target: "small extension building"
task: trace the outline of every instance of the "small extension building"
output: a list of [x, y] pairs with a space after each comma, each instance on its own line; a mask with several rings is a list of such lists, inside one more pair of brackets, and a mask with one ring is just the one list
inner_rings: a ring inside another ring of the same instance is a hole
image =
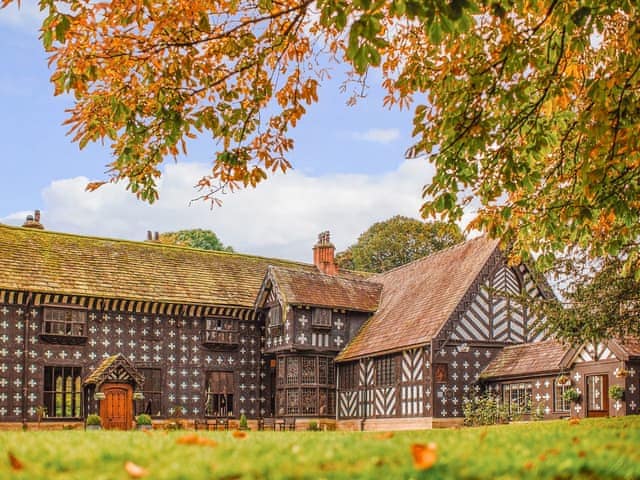
[[[488, 389], [498, 393], [511, 411], [524, 415], [540, 411], [545, 418], [637, 413], [639, 400], [640, 342], [632, 338], [569, 349], [533, 329], [536, 314], [515, 300], [514, 294], [550, 295], [548, 287], [538, 284], [525, 265], [509, 267], [495, 240], [474, 239], [377, 276], [337, 269], [328, 232], [323, 232], [313, 250], [313, 264], [224, 252], [214, 252], [160, 244], [89, 237], [44, 231], [37, 216], [21, 227], [0, 226], [0, 425], [35, 422], [40, 413], [51, 424], [82, 422], [89, 413], [100, 413], [105, 428], [130, 428], [134, 414], [147, 413], [159, 422], [177, 414], [193, 421], [247, 417], [251, 422], [270, 417], [296, 419], [297, 429], [312, 421], [341, 429], [384, 429], [425, 428], [462, 422], [464, 400]], [[582, 399], [568, 406], [561, 393], [571, 387], [581, 392]], [[624, 388], [624, 399], [608, 401], [608, 387], [615, 384]]]

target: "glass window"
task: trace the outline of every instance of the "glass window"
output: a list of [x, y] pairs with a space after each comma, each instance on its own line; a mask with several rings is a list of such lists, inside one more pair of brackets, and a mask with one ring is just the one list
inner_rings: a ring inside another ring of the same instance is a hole
[[210, 416], [221, 417], [232, 416], [234, 407], [234, 395], [235, 385], [233, 372], [214, 371], [207, 374], [207, 383], [206, 398], [205, 415]]
[[395, 381], [395, 364], [393, 356], [383, 356], [385, 357], [376, 358], [375, 362], [376, 368], [376, 386], [387, 386], [394, 385]]
[[560, 385], [556, 379], [554, 382], [554, 410], [557, 412], [570, 412], [570, 403], [564, 398], [564, 394], [566, 390], [571, 387], [566, 383], [561, 383]]
[[46, 307], [44, 310], [43, 334], [70, 336], [85, 336], [86, 326], [86, 310], [78, 309], [71, 309]]
[[145, 398], [136, 401], [136, 413], [145, 413], [154, 416], [162, 416], [162, 370], [158, 368], [138, 368], [138, 370], [145, 378], [144, 384], [141, 392]]
[[66, 418], [74, 417], [78, 418], [82, 416], [82, 390], [81, 367], [65, 367], [45, 366], [44, 371], [44, 405], [46, 409], [47, 417]]
[[517, 414], [530, 413], [531, 409], [532, 389], [532, 385], [529, 383], [520, 383], [516, 384], [503, 384], [503, 400], [510, 414]]
[[210, 317], [205, 319], [205, 323], [204, 342], [228, 345], [233, 345], [238, 343], [238, 331], [237, 322], [235, 319], [227, 318], [214, 318]]
[[317, 327], [322, 327], [329, 328], [331, 327], [332, 311], [326, 308], [314, 308], [312, 314], [312, 326]]

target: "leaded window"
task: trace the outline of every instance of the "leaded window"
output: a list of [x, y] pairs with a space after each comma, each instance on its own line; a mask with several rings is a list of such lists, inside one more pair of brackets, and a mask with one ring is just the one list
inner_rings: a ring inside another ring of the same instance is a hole
[[314, 308], [312, 314], [312, 326], [314, 327], [327, 328], [331, 328], [331, 320], [332, 314], [331, 309], [325, 308]]
[[302, 358], [302, 384], [312, 384], [316, 383], [315, 372], [315, 358]]
[[278, 326], [282, 324], [282, 311], [280, 305], [272, 306], [268, 311], [267, 316], [267, 325], [270, 327]]
[[208, 317], [205, 320], [204, 343], [223, 345], [235, 345], [239, 343], [237, 320], [229, 318]]
[[316, 389], [314, 388], [302, 388], [302, 415], [315, 415], [317, 406]]
[[328, 384], [328, 359], [324, 357], [318, 357], [318, 384]]
[[531, 409], [532, 389], [532, 385], [529, 383], [516, 383], [512, 384], [503, 384], [503, 400], [510, 414], [519, 414], [530, 413]]
[[339, 370], [340, 376], [339, 380], [341, 389], [353, 389], [358, 387], [358, 369], [359, 365], [358, 362], [351, 362], [353, 363], [345, 364], [341, 365]]
[[380, 357], [375, 359], [376, 371], [376, 386], [389, 386], [395, 384], [395, 364], [393, 356], [386, 356]]
[[296, 389], [287, 390], [287, 415], [295, 415], [300, 413], [299, 402], [299, 391]]
[[46, 409], [46, 414], [49, 417], [62, 418], [78, 418], [82, 416], [82, 388], [81, 367], [70, 367], [44, 366], [44, 405]]
[[233, 372], [223, 371], [212, 371], [207, 374], [206, 404], [205, 411], [206, 416], [224, 417], [233, 415], [234, 407], [234, 397], [235, 385]]
[[141, 392], [143, 395], [143, 400], [136, 400], [136, 413], [145, 413], [154, 416], [162, 416], [162, 370], [158, 368], [138, 368], [139, 373], [143, 375], [145, 380]]
[[298, 358], [293, 358], [289, 357], [291, 358], [287, 358], [287, 385], [294, 385], [299, 383], [299, 363]]
[[570, 402], [565, 399], [564, 396], [565, 391], [570, 388], [570, 384], [564, 383], [559, 383], [556, 379], [554, 382], [554, 411], [559, 412], [570, 412]]
[[43, 333], [49, 335], [54, 335], [76, 337], [82, 337], [86, 336], [86, 322], [87, 314], [86, 310], [81, 309], [46, 307], [44, 310], [44, 316]]

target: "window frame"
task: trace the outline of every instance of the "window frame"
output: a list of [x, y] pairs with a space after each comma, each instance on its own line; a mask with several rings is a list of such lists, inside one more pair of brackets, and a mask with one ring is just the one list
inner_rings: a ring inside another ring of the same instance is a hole
[[[59, 338], [81, 339], [87, 337], [87, 316], [88, 311], [86, 308], [73, 305], [45, 305], [43, 308], [43, 317], [41, 335]], [[55, 319], [47, 319], [48, 316], [54, 313], [65, 313], [69, 314], [71, 318]], [[63, 325], [63, 330], [55, 330], [47, 328], [52, 325]], [[81, 326], [80, 334], [74, 332], [74, 326]], [[81, 315], [83, 319], [79, 320], [73, 318], [75, 314]]]
[[333, 312], [331, 308], [314, 307], [311, 314], [311, 326], [314, 328], [327, 329], [331, 329], [333, 324]]
[[[164, 416], [163, 401], [162, 395], [164, 382], [163, 371], [162, 367], [153, 367], [142, 365], [136, 367], [140, 374], [141, 374], [145, 377], [145, 381], [143, 387], [140, 391], [144, 397], [142, 400], [136, 400], [136, 411], [138, 414], [142, 413], [146, 413], [155, 418], [159, 418]], [[149, 378], [145, 373], [150, 370], [159, 372], [159, 390], [149, 390]], [[153, 404], [152, 404], [154, 398], [159, 406], [159, 411], [154, 411]], [[147, 405], [151, 407], [151, 412], [147, 412]], [[141, 405], [145, 405], [145, 408], [140, 408]]]
[[[46, 419], [51, 420], [58, 420], [79, 419], [83, 418], [84, 404], [84, 391], [82, 383], [82, 366], [72, 365], [43, 365], [43, 403], [46, 409]], [[62, 379], [61, 389], [58, 389], [56, 372], [58, 369], [61, 373]], [[57, 406], [59, 395], [61, 404], [62, 414], [57, 416], [58, 404]], [[67, 411], [67, 397], [70, 397], [71, 404], [69, 407], [71, 415], [66, 415]], [[71, 391], [67, 391], [66, 378], [71, 378]], [[65, 376], [65, 370], [70, 370], [70, 377]], [[47, 378], [50, 377], [50, 387], [52, 388], [47, 389], [48, 383]]]
[[375, 387], [387, 387], [394, 386], [397, 380], [395, 355], [387, 355], [375, 358]]
[[[532, 410], [532, 390], [533, 392], [532, 383], [528, 382], [518, 382], [514, 383], [502, 384], [502, 399], [507, 408], [509, 414], [523, 415], [524, 414], [530, 414]], [[513, 396], [514, 391], [516, 394], [515, 402]], [[512, 408], [513, 406], [517, 406], [517, 408]]]
[[559, 413], [570, 413], [571, 409], [570, 406], [570, 402], [564, 398], [564, 392], [570, 388], [572, 388], [570, 384], [564, 383], [559, 385], [557, 378], [554, 381], [554, 387], [553, 391], [554, 395], [554, 412]]
[[202, 334], [202, 343], [209, 344], [233, 346], [239, 344], [239, 323], [238, 319], [232, 317], [216, 316], [206, 316], [204, 318]]

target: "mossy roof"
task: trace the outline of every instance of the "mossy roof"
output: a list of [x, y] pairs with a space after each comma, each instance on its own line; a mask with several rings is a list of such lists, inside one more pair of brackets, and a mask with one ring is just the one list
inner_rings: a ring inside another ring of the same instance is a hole
[[552, 374], [561, 370], [563, 361], [570, 347], [554, 339], [550, 339], [545, 341], [509, 346], [503, 349], [490, 363], [481, 374], [482, 379], [493, 379], [523, 376], [547, 373]]
[[373, 312], [377, 309], [382, 288], [381, 284], [359, 278], [355, 276], [329, 275], [317, 272], [312, 272], [284, 267], [270, 267], [269, 271], [275, 282], [280, 293], [288, 304], [303, 305], [343, 309], [366, 312]]
[[277, 259], [226, 252], [209, 251], [154, 243], [92, 237], [0, 225], [0, 289], [86, 296], [183, 304], [224, 305], [252, 308], [259, 288], [269, 265], [291, 267], [307, 271], [317, 271], [313, 265]]

